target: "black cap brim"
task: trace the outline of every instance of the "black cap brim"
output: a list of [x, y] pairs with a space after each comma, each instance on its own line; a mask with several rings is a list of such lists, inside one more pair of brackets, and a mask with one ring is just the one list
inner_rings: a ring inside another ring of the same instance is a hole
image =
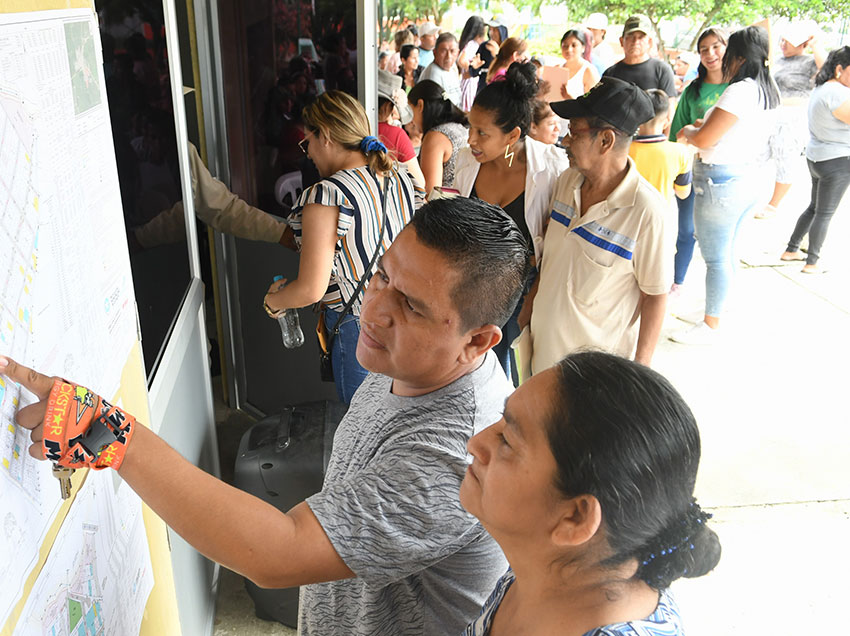
[[593, 115], [589, 110], [582, 102], [584, 100], [578, 99], [567, 100], [550, 103], [550, 107], [555, 114], [564, 119], [569, 119], [579, 117], [589, 117]]

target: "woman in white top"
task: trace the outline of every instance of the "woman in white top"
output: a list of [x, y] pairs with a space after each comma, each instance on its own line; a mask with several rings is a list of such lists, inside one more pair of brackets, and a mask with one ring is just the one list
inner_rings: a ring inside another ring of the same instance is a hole
[[[809, 107], [808, 117], [810, 137], [806, 152], [812, 183], [812, 196], [810, 204], [799, 218], [781, 260], [788, 261], [806, 261], [802, 273], [816, 273], [820, 271], [817, 264], [830, 221], [850, 183], [850, 47], [845, 46], [830, 53], [817, 76]], [[798, 250], [805, 234], [809, 234], [809, 246], [806, 256]]]
[[[454, 186], [462, 196], [473, 196], [501, 207], [513, 218], [533, 248], [533, 266], [541, 258], [544, 226], [549, 214], [549, 205], [556, 179], [569, 165], [566, 153], [559, 147], [538, 142], [528, 136], [532, 121], [531, 99], [538, 93], [538, 83], [535, 66], [527, 62], [513, 64], [508, 70], [503, 81], [491, 82], [478, 95], [469, 114], [469, 147], [462, 149], [458, 156]], [[503, 328], [503, 340], [494, 349], [511, 378], [510, 344], [519, 334], [516, 318], [522, 306], [521, 300], [513, 316]]]
[[694, 222], [700, 249], [706, 264], [706, 296], [704, 320], [692, 328], [671, 336], [672, 340], [685, 344], [710, 344], [715, 341], [722, 311], [733, 277], [735, 240], [741, 223], [754, 207], [759, 194], [753, 186], [755, 169], [766, 154], [773, 121], [770, 111], [778, 106], [780, 98], [768, 68], [769, 42], [766, 29], [751, 26], [735, 32], [729, 38], [722, 66], [725, 80], [730, 83], [715, 105], [707, 111], [705, 121], [685, 126], [678, 132], [677, 141], [691, 143], [699, 149], [693, 172], [693, 188], [695, 192]]
[[599, 80], [599, 75], [595, 67], [584, 58], [587, 42], [585, 32], [580, 29], [570, 29], [563, 36], [561, 40], [561, 52], [565, 61], [563, 67], [569, 71], [568, 81], [561, 87], [561, 94], [564, 99], [575, 99], [589, 91]]

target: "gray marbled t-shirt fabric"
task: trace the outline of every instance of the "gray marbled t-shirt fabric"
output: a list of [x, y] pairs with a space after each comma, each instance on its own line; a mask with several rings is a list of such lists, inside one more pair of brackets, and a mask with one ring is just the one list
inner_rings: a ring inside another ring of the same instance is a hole
[[457, 157], [460, 150], [468, 144], [468, 129], [460, 123], [450, 122], [435, 126], [431, 129], [445, 135], [450, 141], [452, 145], [452, 153], [448, 161], [443, 164], [442, 187], [451, 187], [454, 182]]
[[790, 57], [779, 57], [774, 63], [772, 73], [783, 98], [795, 97], [802, 98], [808, 98], [814, 88], [815, 77], [819, 69], [812, 55], [799, 55]]
[[473, 620], [507, 565], [501, 550], [473, 516], [463, 511], [457, 494], [467, 466], [466, 444], [471, 436], [500, 419], [505, 400], [513, 389], [491, 351], [479, 368], [438, 391], [419, 397], [402, 397], [391, 394], [391, 378], [371, 373], [355, 394], [349, 410], [338, 429], [322, 491], [306, 500], [342, 559], [358, 578], [301, 587], [299, 633], [305, 635], [374, 636], [378, 635], [411, 636], [458, 634]]

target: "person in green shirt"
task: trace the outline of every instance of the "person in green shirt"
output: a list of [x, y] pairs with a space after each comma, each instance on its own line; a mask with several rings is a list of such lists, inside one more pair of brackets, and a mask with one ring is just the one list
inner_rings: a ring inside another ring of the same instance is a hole
[[[700, 58], [697, 77], [686, 87], [681, 96], [671, 123], [669, 137], [670, 141], [676, 141], [677, 134], [684, 126], [700, 122], [709, 108], [715, 104], [728, 85], [723, 80], [722, 62], [727, 42], [727, 34], [719, 27], [710, 27], [701, 33], [697, 41], [697, 47]], [[670, 293], [675, 297], [684, 281], [695, 247], [694, 224], [694, 193], [692, 189], [690, 195], [684, 199], [676, 199], [678, 207], [678, 231], [674, 264], [674, 280]]]

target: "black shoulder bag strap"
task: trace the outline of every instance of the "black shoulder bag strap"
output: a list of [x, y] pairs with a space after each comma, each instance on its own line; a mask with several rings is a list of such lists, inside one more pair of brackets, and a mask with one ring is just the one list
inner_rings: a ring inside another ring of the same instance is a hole
[[382, 221], [379, 235], [376, 247], [368, 266], [361, 277], [354, 292], [340, 313], [338, 318], [331, 331], [328, 344], [328, 353], [332, 352], [332, 344], [334, 339], [339, 333], [340, 325], [344, 317], [351, 311], [353, 304], [365, 286], [367, 279], [371, 273], [379, 255], [388, 220], [387, 204], [389, 181], [389, 171], [384, 175], [383, 192], [378, 191], [381, 195], [382, 209]]

